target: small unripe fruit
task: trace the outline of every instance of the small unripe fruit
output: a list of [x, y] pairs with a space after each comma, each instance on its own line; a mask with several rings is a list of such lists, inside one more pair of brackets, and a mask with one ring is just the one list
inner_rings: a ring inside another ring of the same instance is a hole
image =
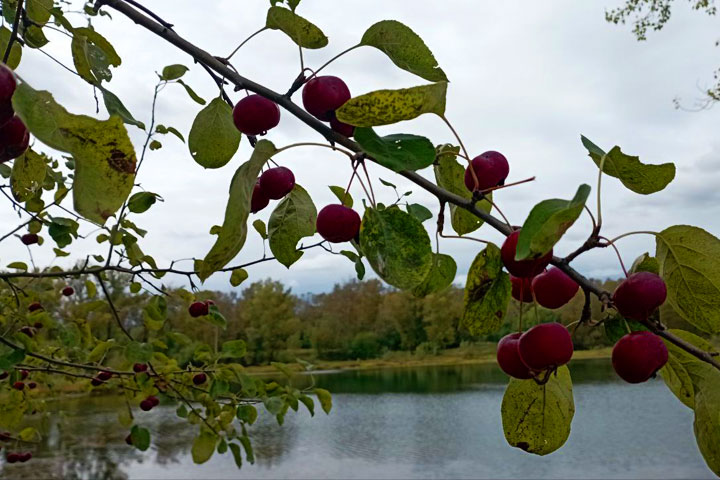
[[547, 323], [533, 326], [520, 337], [518, 349], [520, 357], [525, 365], [535, 371], [542, 371], [554, 367], [565, 365], [570, 361], [573, 353], [573, 345], [570, 333], [565, 326], [559, 323]]
[[18, 157], [26, 151], [29, 145], [29, 133], [25, 125], [19, 117], [14, 116], [6, 123], [0, 127], [0, 163], [2, 163]]
[[29, 382], [27, 386], [28, 386], [29, 389], [35, 389], [37, 387], [37, 383], [33, 381], [31, 382]]
[[338, 204], [334, 204], [324, 207], [318, 214], [316, 222], [317, 232], [326, 240], [333, 243], [338, 243], [350, 241], [358, 234], [361, 223], [361, 219], [358, 213], [348, 207]]
[[532, 373], [528, 367], [522, 361], [519, 355], [518, 346], [521, 333], [514, 333], [506, 336], [501, 339], [497, 346], [497, 361], [501, 369], [507, 374], [512, 377], [520, 379], [528, 379], [533, 377]]
[[333, 117], [330, 121], [330, 126], [332, 130], [344, 136], [349, 138], [353, 137], [355, 128], [354, 126], [342, 122]]
[[25, 245], [31, 245], [36, 244], [39, 242], [39, 238], [37, 234], [32, 233], [28, 233], [21, 236], [21, 242]]
[[517, 277], [513, 275], [510, 275], [512, 297], [516, 300], [525, 303], [533, 303], [532, 278], [527, 278]]
[[113, 374], [111, 372], [105, 371], [100, 371], [97, 376], [100, 380], [106, 381], [112, 378]]
[[154, 405], [152, 401], [149, 397], [140, 402], [140, 406], [141, 410], [146, 411], [150, 411], [153, 407]]
[[62, 291], [62, 295], [66, 296], [70, 296], [74, 294], [74, 288], [70, 286], [65, 286]]
[[279, 124], [280, 118], [280, 110], [277, 104], [270, 100], [256, 94], [252, 94], [240, 100], [235, 106], [233, 110], [233, 118], [236, 128], [241, 132], [247, 135], [260, 135], [265, 133]]
[[30, 312], [34, 312], [43, 309], [42, 305], [38, 302], [32, 302], [28, 307], [28, 311]]
[[20, 370], [20, 377], [23, 381], [24, 380], [29, 377], [29, 372], [30, 371], [22, 369], [24, 370]]
[[202, 373], [197, 373], [199, 374], [194, 375], [192, 380], [195, 385], [200, 385], [205, 383], [207, 379], [207, 378], [206, 374]]
[[277, 200], [282, 198], [286, 195], [291, 192], [295, 185], [295, 177], [291, 170], [285, 167], [274, 167], [276, 168], [271, 168], [262, 173], [258, 182], [260, 187], [263, 191], [270, 199]]
[[[509, 173], [509, 165], [505, 156], [498, 152], [494, 151], [488, 151], [474, 158], [471, 162], [471, 166], [468, 166], [465, 173], [464, 182], [469, 191], [481, 190], [486, 190], [503, 184]], [[478, 181], [477, 188], [470, 167], [474, 170]]]
[[139, 373], [146, 372], [148, 368], [149, 367], [145, 364], [141, 363], [135, 363], [133, 366], [133, 370], [135, 373]]
[[340, 107], [351, 98], [350, 92], [344, 81], [337, 77], [333, 76], [320, 76], [314, 78], [307, 82], [303, 88], [302, 97], [304, 107], [310, 114], [323, 121], [330, 121], [334, 116], [334, 111]]
[[251, 212], [256, 213], [264, 209], [269, 203], [270, 199], [264, 191], [260, 187], [259, 183], [256, 183], [253, 189], [251, 200]]
[[517, 277], [528, 278], [534, 277], [540, 273], [545, 269], [552, 259], [553, 252], [552, 250], [540, 258], [517, 261], [515, 258], [519, 234], [519, 231], [513, 231], [506, 239], [501, 248], [501, 258], [504, 265], [509, 273]]
[[626, 318], [638, 321], [644, 321], [658, 308], [665, 302], [667, 295], [667, 289], [664, 281], [658, 275], [648, 272], [639, 272], [631, 275], [618, 286], [613, 295], [613, 300], [615, 307], [622, 316]]
[[209, 311], [208, 305], [203, 302], [196, 301], [190, 305], [188, 310], [190, 315], [195, 318], [207, 315]]
[[25, 387], [25, 383], [21, 381], [16, 381], [12, 386], [14, 389], [22, 391]]
[[656, 335], [648, 331], [637, 331], [623, 336], [614, 346], [612, 354], [612, 364], [617, 374], [624, 380], [630, 383], [641, 383], [646, 381], [665, 365], [668, 359], [668, 350], [663, 341]]
[[575, 296], [580, 286], [571, 278], [561, 270], [555, 267], [550, 268], [532, 279], [532, 288], [535, 295], [535, 298], [539, 305], [549, 309], [557, 309], [567, 304]]

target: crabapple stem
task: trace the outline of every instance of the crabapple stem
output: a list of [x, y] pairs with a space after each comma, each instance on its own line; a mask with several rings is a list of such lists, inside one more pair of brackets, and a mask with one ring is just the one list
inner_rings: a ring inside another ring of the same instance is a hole
[[242, 46], [243, 46], [250, 40], [257, 35], [268, 29], [267, 25], [252, 34], [244, 40], [223, 60], [228, 61], [229, 61]]
[[357, 44], [341, 52], [333, 57], [320, 67], [314, 71], [314, 72], [306, 81], [306, 82], [317, 76], [318, 73], [330, 64], [342, 56], [348, 53], [353, 50], [362, 46], [361, 44]]

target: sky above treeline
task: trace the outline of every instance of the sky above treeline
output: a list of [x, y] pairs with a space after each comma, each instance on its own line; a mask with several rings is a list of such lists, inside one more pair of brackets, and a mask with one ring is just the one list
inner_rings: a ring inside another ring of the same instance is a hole
[[[331, 41], [326, 49], [305, 52], [306, 66], [314, 67], [358, 41], [365, 29], [380, 19], [396, 19], [410, 26], [426, 41], [450, 80], [447, 113], [473, 156], [492, 149], [503, 152], [511, 164], [508, 182], [536, 176], [536, 181], [499, 192], [495, 199], [513, 223], [521, 224], [534, 204], [546, 198], [571, 198], [582, 182], [594, 187], [589, 204], [594, 211], [597, 171], [579, 140], [582, 133], [607, 150], [616, 144], [647, 163], [676, 162], [677, 178], [665, 191], [646, 197], [627, 191], [616, 179], [605, 177], [603, 184], [604, 234], [610, 237], [631, 230], [658, 230], [674, 224], [693, 224], [720, 236], [720, 145], [717, 108], [694, 113], [674, 109], [673, 97], [692, 107], [720, 63], [716, 41], [718, 20], [690, 10], [684, 1], [677, 4], [670, 24], [645, 42], [636, 42], [628, 26], [613, 26], [604, 20], [605, 9], [620, 5], [618, 0], [585, 2], [555, 0], [544, 2], [438, 1], [389, 2], [385, 0], [342, 1], [303, 0], [297, 12], [321, 27]], [[222, 223], [229, 182], [236, 168], [251, 155], [246, 138], [231, 163], [218, 170], [205, 170], [193, 161], [186, 145], [168, 135], [161, 150], [149, 154], [137, 180], [144, 189], [160, 194], [165, 200], [133, 220], [150, 232], [140, 245], [164, 267], [173, 259], [202, 258], [215, 240], [208, 233], [213, 225]], [[207, 101], [218, 94], [211, 78], [186, 55], [112, 10], [113, 20], [97, 19], [96, 28], [111, 41], [124, 61], [108, 86], [137, 118], [148, 123], [156, 73], [168, 64], [181, 63], [191, 68], [185, 79]], [[176, 32], [217, 56], [225, 56], [246, 37], [263, 25], [269, 1], [261, 0], [233, 1], [154, 0], [147, 5], [175, 26]], [[239, 73], [278, 91], [286, 91], [300, 69], [297, 48], [281, 32], [268, 31], [250, 41], [232, 60]], [[285, 282], [297, 293], [327, 291], [336, 283], [354, 278], [354, 266], [343, 257], [318, 249], [307, 251], [290, 270], [272, 261], [248, 268], [251, 281], [270, 277]], [[358, 49], [329, 66], [325, 73], [343, 77], [354, 96], [381, 88], [400, 88], [424, 84], [424, 80], [396, 68], [379, 50]], [[345, 157], [324, 149], [294, 149], [277, 157], [312, 195], [318, 209], [335, 200], [327, 185], [346, 185], [351, 170]], [[41, 54], [27, 50], [17, 72], [37, 89], [49, 89], [71, 112], [96, 114], [92, 88]], [[200, 107], [192, 102], [180, 86], [172, 84], [159, 95], [157, 121], [187, 134]], [[378, 165], [369, 165], [378, 201], [393, 202], [395, 194], [376, 180], [378, 176], [396, 184], [402, 192], [412, 190], [411, 200], [438, 212], [435, 198]], [[426, 136], [437, 144], [454, 141], [449, 131], [436, 116], [428, 115], [410, 122], [379, 128], [380, 133], [412, 133]], [[575, 261], [577, 268], [593, 278], [618, 277], [622, 270], [610, 249], [588, 253]], [[300, 141], [322, 141], [321, 137], [283, 111], [280, 125], [267, 137], [279, 146]], [[444, 239], [439, 247], [458, 261], [457, 284], [464, 284], [466, 271], [482, 245], [472, 241]], [[618, 243], [627, 264], [644, 251], [655, 252], [654, 238], [636, 235]], [[555, 249], [564, 255], [587, 238], [591, 226], [587, 215], [582, 217]], [[107, 246], [94, 243], [95, 234], [71, 247], [74, 256], [54, 262], [66, 266], [89, 253], [104, 254]], [[246, 245], [233, 265], [263, 257], [261, 239], [251, 228]], [[47, 51], [72, 66], [68, 38], [51, 32]], [[0, 261], [29, 260], [27, 250], [17, 241], [5, 241]], [[53, 260], [51, 241], [33, 249], [35, 263], [42, 266]], [[18, 222], [8, 203], [0, 209], [2, 235]], [[227, 275], [216, 274], [205, 283], [208, 288], [230, 290]], [[485, 226], [475, 236], [500, 243], [501, 236]], [[138, 151], [144, 139], [142, 130], [128, 127]], [[358, 204], [363, 192], [356, 187], [352, 192]], [[257, 217], [267, 220], [273, 208], [268, 208]], [[180, 286], [181, 278], [163, 280]], [[231, 92], [235, 102], [245, 93]], [[431, 168], [422, 173], [433, 179]], [[191, 262], [177, 264], [191, 268]]]

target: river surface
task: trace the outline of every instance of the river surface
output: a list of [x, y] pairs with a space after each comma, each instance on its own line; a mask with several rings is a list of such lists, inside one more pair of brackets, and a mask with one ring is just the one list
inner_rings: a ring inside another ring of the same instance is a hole
[[306, 410], [288, 414], [281, 428], [269, 414], [262, 415], [251, 431], [257, 459], [254, 465], [245, 464], [239, 472], [230, 454], [218, 455], [202, 466], [193, 465], [189, 451], [195, 429], [175, 417], [174, 407], [159, 407], [143, 417], [142, 424], [152, 430], [153, 447], [144, 454], [124, 445], [125, 430], [116, 422], [117, 399], [105, 397], [64, 400], [60, 405], [62, 414], [53, 418], [54, 426], [30, 463], [0, 466], [0, 478], [129, 479], [310, 478], [408, 478], [714, 478], [703, 462], [693, 437], [692, 412], [673, 397], [659, 378], [638, 387], [618, 382], [607, 360], [572, 363], [576, 410], [569, 441], [561, 450], [541, 458], [508, 446], [502, 432], [500, 406], [507, 379], [494, 365], [430, 367], [316, 374], [317, 384], [333, 392], [333, 411], [328, 417], [319, 410], [312, 419]]

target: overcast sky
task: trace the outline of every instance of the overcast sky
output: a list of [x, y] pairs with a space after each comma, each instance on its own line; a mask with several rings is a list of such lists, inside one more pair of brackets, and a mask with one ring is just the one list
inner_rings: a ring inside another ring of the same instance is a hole
[[[630, 230], [659, 230], [671, 225], [689, 223], [720, 235], [720, 166], [719, 109], [692, 113], [674, 110], [672, 99], [678, 95], [690, 106], [699, 96], [698, 86], [708, 85], [720, 60], [716, 42], [718, 20], [692, 11], [680, 1], [668, 27], [639, 44], [628, 28], [605, 23], [604, 8], [618, 6], [619, 0], [519, 2], [469, 1], [303, 0], [297, 12], [317, 24], [331, 40], [326, 49], [306, 52], [306, 64], [312, 68], [358, 41], [365, 29], [378, 20], [396, 19], [412, 27], [426, 42], [451, 80], [446, 111], [473, 156], [492, 149], [505, 153], [511, 165], [509, 182], [536, 175], [536, 182], [497, 193], [496, 200], [514, 224], [521, 224], [534, 204], [546, 198], [571, 198], [580, 183], [596, 184], [597, 171], [579, 141], [582, 133], [607, 150], [616, 144], [648, 163], [675, 162], [677, 178], [665, 191], [646, 197], [627, 191], [617, 180], [607, 177], [603, 185], [605, 233], [608, 237]], [[134, 220], [151, 231], [140, 245], [163, 266], [173, 259], [204, 256], [214, 241], [208, 229], [222, 222], [229, 183], [235, 169], [250, 156], [250, 146], [245, 138], [232, 162], [218, 170], [205, 170], [193, 161], [186, 146], [169, 135], [162, 149], [149, 155], [136, 181], [166, 200]], [[124, 61], [109, 85], [136, 117], [148, 123], [155, 75], [165, 65], [179, 62], [192, 68], [185, 80], [207, 100], [218, 94], [213, 82], [188, 56], [111, 10], [113, 20], [99, 19], [96, 28], [111, 41]], [[241, 40], [264, 24], [268, 0], [211, 0], [154, 0], [147, 3], [181, 35], [217, 56], [226, 56]], [[269, 31], [250, 41], [232, 60], [242, 75], [284, 92], [300, 70], [296, 47], [281, 32]], [[323, 291], [354, 276], [353, 265], [344, 258], [318, 250], [309, 251], [289, 270], [273, 261], [249, 268], [251, 281], [269, 277], [284, 281], [298, 293]], [[324, 72], [342, 77], [355, 95], [382, 88], [400, 88], [426, 83], [422, 79], [397, 69], [380, 51], [366, 47], [341, 58]], [[308, 189], [319, 209], [335, 200], [327, 185], [345, 185], [351, 172], [345, 157], [324, 149], [294, 149], [276, 158], [294, 171], [298, 183]], [[37, 52], [27, 50], [18, 72], [35, 88], [52, 90], [57, 100], [73, 112], [95, 114], [91, 87]], [[172, 85], [159, 96], [158, 122], [176, 127], [186, 135], [199, 108], [178, 85]], [[435, 144], [454, 141], [450, 133], [437, 117], [428, 115], [413, 121], [380, 129], [384, 133], [413, 133], [428, 136]], [[617, 277], [622, 272], [611, 250], [601, 250], [581, 256], [574, 265], [592, 277]], [[280, 125], [267, 136], [278, 146], [300, 141], [322, 141], [317, 134], [283, 111]], [[461, 283], [480, 245], [472, 241], [442, 240], [440, 249], [458, 260], [457, 283]], [[437, 212], [437, 201], [410, 183], [374, 164], [370, 172], [415, 193], [411, 198]], [[584, 215], [555, 249], [558, 254], [566, 254], [588, 236], [590, 224]], [[622, 239], [620, 246], [626, 263], [645, 251], [654, 251], [654, 238], [645, 236]], [[232, 264], [259, 259], [263, 253], [261, 239], [252, 229], [245, 247]], [[56, 262], [64, 266], [89, 253], [105, 253], [107, 247], [95, 244], [94, 236], [73, 246], [73, 257]], [[50, 32], [49, 52], [71, 65], [69, 39]], [[29, 258], [19, 241], [4, 241], [0, 262]], [[1, 235], [11, 230], [17, 220], [7, 205], [0, 210]], [[52, 260], [52, 241], [32, 249], [38, 265]], [[209, 288], [230, 289], [226, 275], [217, 274], [205, 283]], [[377, 200], [394, 201], [394, 194], [375, 180]], [[500, 236], [485, 226], [474, 235], [499, 242]], [[139, 152], [144, 136], [138, 128], [128, 127]], [[268, 208], [258, 216], [266, 220], [273, 208]], [[357, 204], [363, 192], [353, 189]], [[595, 209], [594, 193], [589, 204]]]

